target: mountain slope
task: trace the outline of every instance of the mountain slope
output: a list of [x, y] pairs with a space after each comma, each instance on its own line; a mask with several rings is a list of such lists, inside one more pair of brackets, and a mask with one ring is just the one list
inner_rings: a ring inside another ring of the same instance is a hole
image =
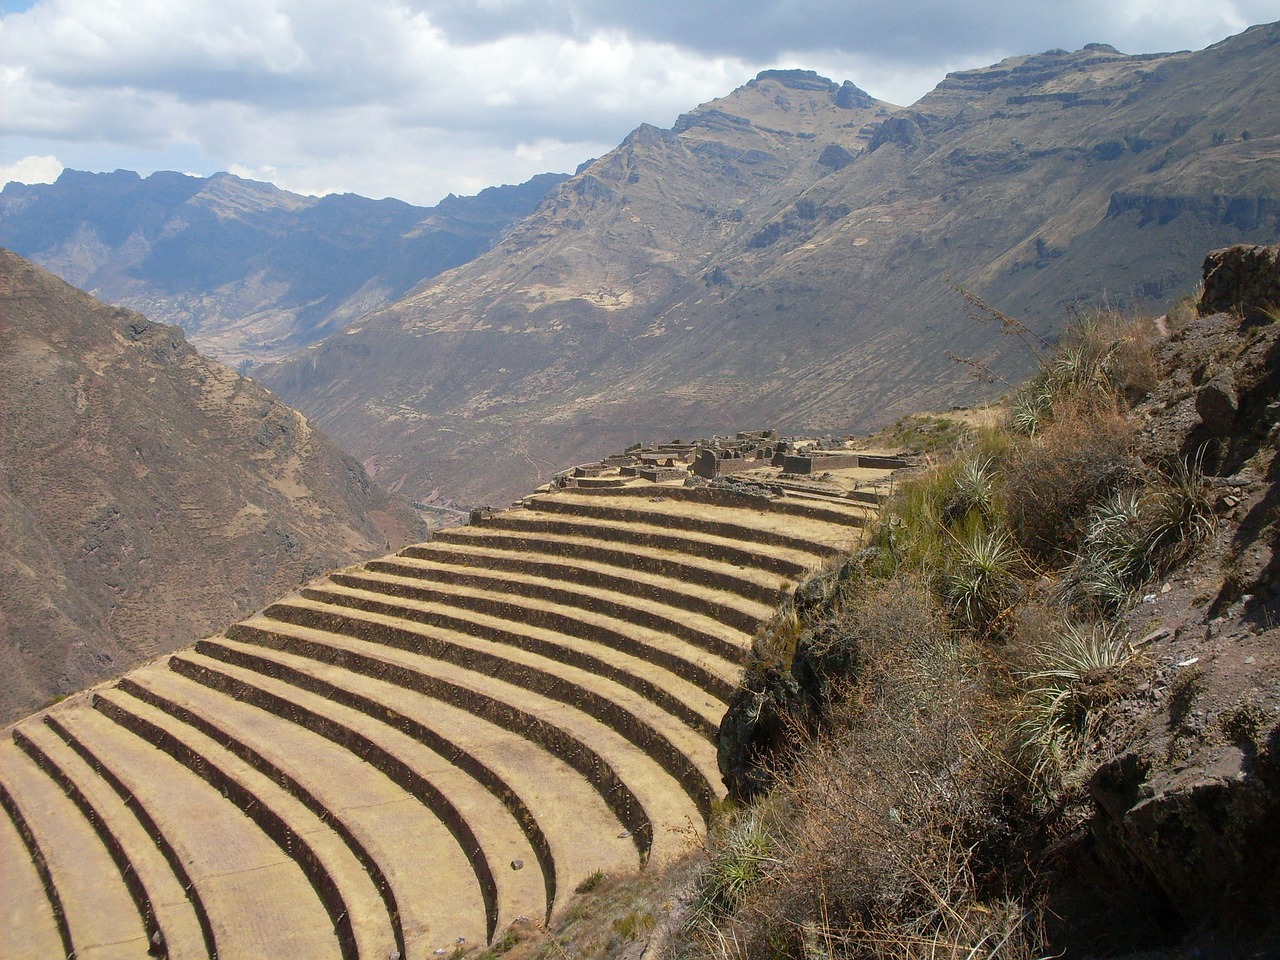
[[279, 356], [318, 340], [361, 314], [396, 299], [420, 281], [481, 254], [514, 222], [529, 213], [562, 175], [544, 174], [522, 185], [490, 188], [471, 198], [448, 197], [434, 208], [415, 207], [397, 200], [376, 201], [350, 194], [309, 198], [223, 173], [204, 179], [165, 171], [143, 179], [130, 171], [96, 174], [67, 170], [52, 184], [8, 184], [0, 195], [0, 244], [32, 259], [69, 282], [111, 302], [140, 311], [160, 321], [181, 325], [199, 348], [231, 364]]
[[261, 387], [197, 353], [176, 329], [100, 303], [8, 251], [0, 251], [0, 659], [0, 717], [11, 718], [54, 695], [80, 688], [155, 654], [189, 643], [320, 572], [416, 538], [419, 526], [411, 511], [374, 485], [358, 464]]
[[1011, 312], [1060, 317], [1079, 290], [1097, 290], [1111, 300], [1152, 308], [1176, 296], [1205, 249], [1240, 240], [1266, 243], [1280, 237], [1280, 26], [1259, 27], [1197, 53], [1129, 57], [1102, 45], [1017, 58], [951, 77], [910, 109], [896, 109], [801, 71], [767, 72], [732, 94], [684, 115], [670, 132], [642, 126], [615, 150], [559, 188], [495, 250], [352, 325], [351, 329], [259, 374], [265, 381], [347, 444], [376, 475], [416, 496], [441, 487], [460, 499], [504, 498], [591, 451], [664, 434], [773, 423], [793, 433], [871, 428], [903, 411], [971, 399], [981, 393], [947, 351], [984, 359], [1013, 381], [1028, 365], [993, 329], [970, 322], [948, 276]]

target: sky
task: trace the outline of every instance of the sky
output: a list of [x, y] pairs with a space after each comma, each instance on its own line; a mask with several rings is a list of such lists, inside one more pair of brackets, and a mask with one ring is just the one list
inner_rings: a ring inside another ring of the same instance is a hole
[[571, 172], [584, 160], [604, 154], [642, 122], [669, 128], [681, 112], [731, 91], [767, 68], [811, 68], [838, 82], [850, 80], [880, 99], [908, 106], [953, 71], [983, 66], [1013, 55], [1104, 41], [1129, 54], [1203, 48], [1253, 24], [1280, 20], [1280, 0], [582, 0], [0, 0], [0, 181], [51, 182], [64, 167], [98, 172], [175, 170], [204, 176], [223, 170], [301, 193], [349, 192], [431, 205], [450, 192], [466, 196], [493, 184], [521, 182], [542, 171]]

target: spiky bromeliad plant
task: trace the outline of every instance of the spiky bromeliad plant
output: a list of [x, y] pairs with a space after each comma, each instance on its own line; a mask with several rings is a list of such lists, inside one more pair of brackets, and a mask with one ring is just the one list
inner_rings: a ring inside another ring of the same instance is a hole
[[1115, 698], [1112, 682], [1115, 670], [1133, 658], [1133, 651], [1114, 625], [1066, 623], [1053, 646], [1042, 652], [1042, 666], [1024, 676], [1028, 689], [1024, 696], [1022, 718], [1013, 729], [1017, 750], [1026, 765], [1028, 777], [1035, 786], [1046, 793], [1071, 785], [1079, 764], [1080, 750], [1097, 734], [1106, 706]]
[[1170, 569], [1198, 544], [1210, 536], [1214, 528], [1210, 490], [1197, 458], [1189, 463], [1179, 460], [1170, 471], [1154, 474], [1141, 485], [1121, 488], [1091, 510], [1087, 531], [1078, 556], [1066, 573], [1064, 594], [1068, 600], [1094, 606], [1103, 613], [1114, 614], [1126, 604], [1138, 587]]
[[990, 628], [1001, 613], [1009, 607], [1016, 597], [1018, 553], [1005, 532], [979, 529], [965, 539], [955, 540], [956, 550], [943, 577], [943, 591], [957, 619], [965, 625], [982, 633]]

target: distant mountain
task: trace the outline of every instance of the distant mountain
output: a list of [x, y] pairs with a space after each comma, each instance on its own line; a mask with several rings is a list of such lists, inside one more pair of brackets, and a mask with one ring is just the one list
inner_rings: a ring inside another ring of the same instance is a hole
[[1207, 249], [1238, 241], [1280, 240], [1280, 24], [1250, 30], [1199, 52], [1130, 57], [1104, 45], [1015, 57], [988, 68], [953, 74], [911, 108], [899, 109], [805, 71], [769, 71], [725, 97], [683, 115], [670, 131], [645, 126], [555, 191], [496, 248], [294, 357], [260, 370], [261, 378], [363, 458], [373, 473], [417, 497], [437, 487], [462, 500], [503, 499], [594, 451], [645, 440], [772, 424], [795, 434], [873, 428], [904, 412], [971, 400], [987, 390], [947, 354], [973, 356], [1015, 381], [1033, 362], [1012, 339], [970, 319], [949, 278], [1053, 336], [1078, 298], [1157, 310], [1180, 294]]
[[139, 311], [156, 320], [181, 325], [199, 349], [232, 365], [282, 356], [332, 333], [359, 315], [397, 299], [421, 281], [467, 261], [488, 249], [513, 223], [529, 213], [565, 175], [544, 174], [518, 186], [492, 187], [471, 198], [449, 197], [433, 208], [416, 207], [393, 199], [376, 201], [350, 194], [308, 198], [222, 172], [206, 179], [163, 171], [143, 179], [131, 171], [97, 174], [66, 170], [54, 184], [8, 184], [0, 194], [0, 243], [100, 298]]
[[39, 706], [53, 695], [78, 690], [156, 654], [180, 647], [245, 615], [311, 577], [420, 537], [414, 512], [379, 488], [356, 462], [263, 388], [193, 350], [179, 329], [100, 303], [18, 256], [0, 249], [0, 723]]

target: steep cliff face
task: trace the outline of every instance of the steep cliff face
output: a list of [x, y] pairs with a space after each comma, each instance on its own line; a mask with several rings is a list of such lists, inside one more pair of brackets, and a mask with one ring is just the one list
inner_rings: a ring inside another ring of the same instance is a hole
[[1013, 313], [1046, 318], [1051, 337], [1080, 295], [1157, 310], [1183, 292], [1205, 249], [1237, 241], [1276, 242], [1280, 191], [1280, 26], [1270, 24], [1195, 53], [1130, 57], [1100, 45], [1009, 59], [985, 69], [955, 74], [905, 111], [801, 71], [768, 72], [725, 97], [691, 111], [667, 131], [646, 126], [559, 189], [496, 249], [261, 376], [369, 462], [376, 475], [416, 493], [438, 486], [463, 499], [505, 498], [591, 451], [679, 431], [703, 432], [770, 421], [795, 433], [872, 428], [914, 408], [942, 408], [978, 394], [966, 368], [947, 360], [948, 352], [985, 359], [1013, 380], [1028, 370], [995, 330], [970, 323], [949, 278]]
[[388, 497], [350, 457], [261, 387], [195, 352], [178, 329], [96, 301], [8, 251], [0, 251], [0, 613], [0, 718], [10, 719], [60, 693], [73, 691], [208, 633], [320, 572], [417, 538], [418, 523], [409, 507]]
[[1163, 381], [1137, 413], [1147, 421], [1138, 448], [1147, 461], [1175, 456], [1201, 463], [1212, 480], [1219, 521], [1211, 541], [1124, 618], [1131, 636], [1141, 637], [1152, 675], [1117, 709], [1104, 746], [1116, 755], [1096, 770], [1088, 786], [1095, 805], [1089, 841], [1077, 852], [1082, 863], [1114, 870], [1180, 927], [1210, 940], [1280, 942], [1275, 909], [1280, 900], [1280, 847], [1275, 843], [1280, 816], [1280, 631], [1280, 561], [1280, 323], [1280, 247], [1240, 246], [1213, 252], [1205, 262], [1201, 316], [1174, 334], [1159, 352]]

